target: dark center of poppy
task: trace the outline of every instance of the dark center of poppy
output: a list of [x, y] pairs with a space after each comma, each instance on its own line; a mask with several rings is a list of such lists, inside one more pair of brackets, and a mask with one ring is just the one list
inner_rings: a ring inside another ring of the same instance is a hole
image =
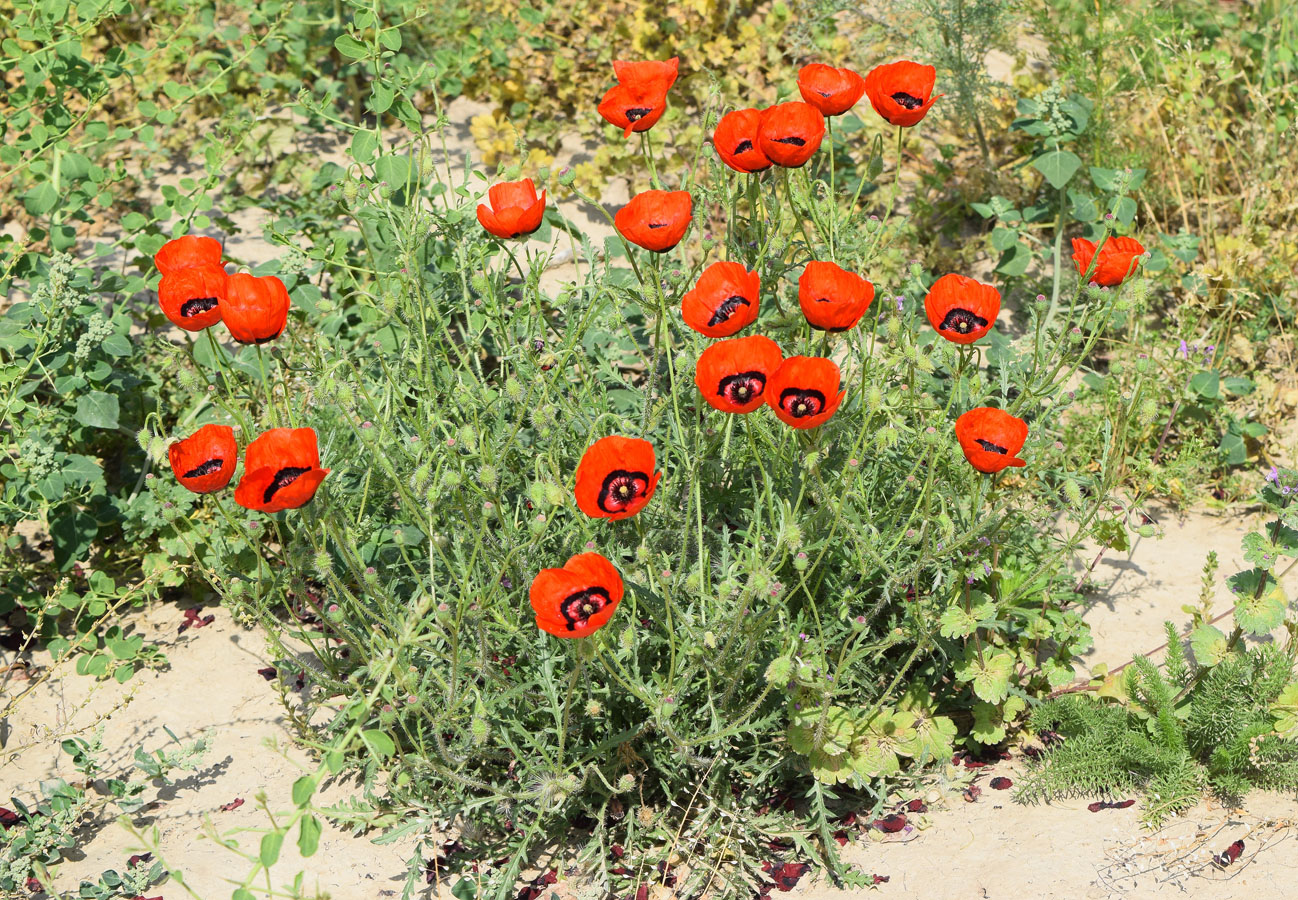
[[795, 136], [789, 136], [785, 137], [773, 139], [778, 143], [786, 144], [800, 147], [805, 146], [806, 140], [803, 138]]
[[955, 308], [948, 311], [939, 327], [939, 330], [957, 331], [962, 334], [967, 334], [975, 330], [986, 327], [988, 323], [986, 319], [968, 310], [961, 308]]
[[668, 223], [662, 222], [650, 222], [646, 225], [650, 229], [656, 229], [666, 227]]
[[711, 328], [728, 320], [740, 306], [751, 306], [750, 302], [742, 296], [732, 295], [724, 300], [713, 313], [707, 323]]
[[828, 98], [832, 96], [832, 92], [822, 91], [817, 91], [822, 98]]
[[818, 390], [798, 388], [786, 388], [781, 393], [779, 400], [780, 408], [795, 418], [800, 418], [817, 415], [823, 410], [825, 403], [824, 394]]
[[207, 475], [220, 469], [223, 465], [223, 458], [216, 457], [208, 460], [200, 465], [184, 473], [183, 478], [195, 478]]
[[645, 117], [652, 112], [653, 107], [637, 107], [626, 110], [626, 117], [629, 122], [634, 122]]
[[1002, 447], [984, 439], [975, 439], [984, 451], [997, 453], [1003, 455], [1007, 455], [1008, 453], [1007, 448]]
[[733, 152], [736, 155], [751, 151], [753, 147], [752, 141], [745, 139], [736, 146]]
[[739, 406], [746, 405], [763, 394], [766, 382], [766, 374], [759, 371], [749, 371], [725, 377], [720, 381], [717, 393], [731, 403]]
[[559, 609], [567, 624], [567, 630], [573, 631], [588, 624], [590, 618], [606, 607], [612, 601], [606, 588], [596, 586], [580, 591], [569, 596], [560, 603]]
[[278, 491], [292, 483], [301, 475], [311, 470], [311, 467], [284, 467], [277, 471], [271, 483], [265, 490], [263, 496], [263, 502], [270, 503], [273, 497]]
[[279, 336], [282, 332], [282, 329], [266, 337], [254, 339], [256, 344], [263, 344], [273, 340]]
[[632, 503], [646, 494], [649, 481], [647, 473], [624, 470], [614, 470], [605, 477], [597, 499], [597, 504], [602, 511], [612, 514], [625, 511]]
[[187, 318], [208, 311], [217, 307], [219, 301], [214, 297], [202, 297], [188, 300], [181, 305], [180, 311], [180, 315]]
[[908, 110], [913, 110], [923, 106], [923, 100], [904, 92], [898, 92], [891, 95], [893, 100]]

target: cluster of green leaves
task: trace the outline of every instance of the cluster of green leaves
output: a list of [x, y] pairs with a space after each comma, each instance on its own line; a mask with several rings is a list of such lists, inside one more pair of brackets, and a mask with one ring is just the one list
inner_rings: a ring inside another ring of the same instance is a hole
[[[145, 796], [150, 787], [170, 784], [173, 770], [194, 771], [211, 745], [208, 737], [184, 746], [167, 730], [176, 747], [165, 747], [149, 753], [137, 747], [133, 768], [138, 772], [119, 777], [105, 772], [99, 759], [104, 751], [101, 730], [87, 738], [66, 738], [60, 745], [84, 780], [75, 784], [60, 778], [41, 782], [39, 799], [31, 805], [16, 797], [11, 799], [18, 821], [0, 831], [0, 888], [12, 896], [51, 888], [53, 868], [80, 847], [83, 829], [110, 806], [132, 816], [147, 804]], [[125, 900], [145, 894], [147, 888], [162, 881], [166, 872], [161, 861], [139, 861], [120, 872], [114, 869], [104, 870], [96, 881], [82, 881], [75, 896], [95, 900]], [[95, 796], [86, 791], [92, 781], [103, 785], [103, 796]]]
[[[1196, 803], [1206, 787], [1235, 805], [1252, 789], [1298, 791], [1298, 620], [1289, 615], [1277, 571], [1285, 559], [1298, 560], [1298, 471], [1275, 469], [1260, 497], [1277, 516], [1267, 526], [1244, 537], [1245, 558], [1255, 566], [1226, 579], [1236, 601], [1231, 613], [1236, 627], [1228, 635], [1212, 623], [1211, 598], [1216, 560], [1210, 559], [1205, 571], [1205, 593], [1199, 605], [1185, 606], [1192, 619], [1188, 636], [1167, 622], [1168, 652], [1160, 667], [1143, 656], [1098, 683], [1095, 694], [1070, 694], [1047, 701], [1031, 711], [1031, 728], [1057, 730], [1065, 740], [1037, 757], [1032, 774], [1020, 784], [1019, 798], [1029, 800], [1142, 791], [1145, 795], [1144, 819], [1156, 824]], [[1260, 643], [1248, 646], [1248, 635]]]

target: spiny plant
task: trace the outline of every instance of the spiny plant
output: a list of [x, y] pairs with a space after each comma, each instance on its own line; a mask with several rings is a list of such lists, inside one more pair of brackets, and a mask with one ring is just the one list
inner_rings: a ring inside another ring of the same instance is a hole
[[[1167, 621], [1167, 654], [1159, 666], [1143, 655], [1092, 685], [1094, 693], [1072, 693], [1050, 699], [1032, 710], [1030, 728], [1054, 731], [1065, 738], [1036, 756], [1031, 775], [1020, 782], [1018, 798], [1027, 802], [1066, 796], [1105, 796], [1133, 790], [1145, 793], [1144, 819], [1154, 825], [1196, 803], [1207, 788], [1226, 803], [1238, 804], [1251, 789], [1298, 791], [1298, 616], [1288, 613], [1279, 579], [1294, 563], [1277, 572], [1284, 557], [1298, 558], [1298, 472], [1272, 468], [1260, 496], [1276, 515], [1267, 526], [1244, 537], [1245, 558], [1256, 566], [1227, 579], [1237, 602], [1229, 612], [1211, 619], [1211, 594], [1206, 588], [1199, 605], [1184, 607], [1192, 618], [1188, 638]], [[1233, 614], [1234, 628], [1228, 636], [1212, 623]], [[1205, 582], [1213, 580], [1217, 560], [1211, 557], [1205, 566]], [[1246, 634], [1263, 641], [1253, 647], [1244, 643]], [[1271, 639], [1279, 628], [1284, 640]]]

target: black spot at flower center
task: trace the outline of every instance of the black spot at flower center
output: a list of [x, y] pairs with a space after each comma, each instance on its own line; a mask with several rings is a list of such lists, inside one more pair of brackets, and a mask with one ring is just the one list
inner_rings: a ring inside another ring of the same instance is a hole
[[207, 475], [219, 470], [223, 465], [224, 459], [217, 457], [208, 460], [195, 468], [184, 473], [183, 478], [195, 478]]
[[279, 336], [282, 332], [282, 329], [273, 334], [265, 337], [255, 339], [254, 343], [259, 344], [263, 344], [273, 340]]
[[626, 110], [626, 117], [629, 122], [634, 122], [643, 118], [652, 112], [653, 107], [637, 107]]
[[658, 229], [664, 227], [666, 227], [668, 223], [662, 222], [651, 222], [646, 225], [650, 229]]
[[939, 327], [939, 330], [955, 331], [964, 334], [986, 327], [988, 323], [987, 319], [983, 318], [968, 310], [961, 308], [956, 308], [948, 311]]
[[817, 415], [822, 411], [825, 405], [825, 398], [823, 393], [814, 389], [786, 388], [781, 393], [779, 400], [780, 408], [795, 418], [800, 418]]
[[821, 91], [816, 92], [823, 98], [829, 98], [833, 95], [831, 92]]
[[564, 618], [569, 631], [586, 626], [590, 618], [605, 608], [611, 601], [609, 593], [604, 587], [591, 587], [573, 594], [563, 600], [560, 605], [560, 613]]
[[601, 510], [607, 513], [617, 513], [625, 511], [632, 503], [645, 495], [648, 489], [649, 479], [647, 473], [624, 470], [614, 470], [605, 477], [597, 499], [597, 504]]
[[744, 139], [734, 149], [733, 153], [736, 155], [751, 151], [753, 148], [753, 144], [751, 140]]
[[269, 503], [277, 492], [292, 483], [301, 475], [311, 470], [311, 467], [286, 467], [278, 470], [271, 483], [265, 490], [263, 496], [263, 502]]
[[725, 322], [733, 315], [740, 306], [751, 306], [750, 302], [742, 296], [732, 295], [724, 300], [713, 313], [707, 323], [711, 328]]
[[766, 374], [759, 371], [749, 371], [725, 377], [720, 381], [717, 393], [731, 403], [737, 405], [745, 405], [762, 396], [766, 383]]
[[984, 451], [997, 453], [1003, 455], [1007, 455], [1008, 453], [1007, 448], [1002, 447], [984, 439], [975, 439]]
[[923, 106], [923, 100], [904, 92], [898, 92], [891, 95], [893, 100], [908, 110], [913, 110]]
[[806, 140], [803, 138], [795, 136], [790, 136], [773, 139], [778, 143], [786, 144], [800, 147], [805, 146]]
[[191, 317], [218, 307], [218, 300], [214, 297], [202, 297], [188, 300], [181, 305], [180, 311], [180, 315], [186, 318]]

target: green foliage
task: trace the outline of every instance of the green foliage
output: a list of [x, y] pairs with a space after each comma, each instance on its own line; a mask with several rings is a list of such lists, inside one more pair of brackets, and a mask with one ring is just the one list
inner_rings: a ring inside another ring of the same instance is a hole
[[[1287, 620], [1285, 644], [1274, 641], [1247, 647], [1240, 639], [1245, 632], [1266, 633], [1284, 621], [1284, 600], [1279, 598], [1279, 618], [1260, 618], [1259, 597], [1274, 597], [1279, 587], [1269, 567], [1245, 572], [1230, 579], [1237, 603], [1233, 611], [1236, 627], [1229, 637], [1205, 620], [1209, 608], [1186, 607], [1195, 617], [1189, 639], [1193, 659], [1186, 655], [1182, 636], [1171, 622], [1166, 623], [1168, 651], [1161, 668], [1142, 655], [1132, 660], [1121, 676], [1107, 679], [1096, 696], [1069, 694], [1040, 703], [1030, 714], [1030, 728], [1057, 730], [1065, 740], [1037, 757], [1029, 777], [1020, 782], [1019, 798], [1032, 801], [1064, 796], [1107, 796], [1140, 790], [1145, 796], [1144, 818], [1154, 825], [1196, 803], [1206, 786], [1225, 802], [1238, 804], [1251, 789], [1298, 791], [1298, 719], [1294, 716], [1298, 694], [1298, 621]], [[1274, 469], [1262, 498], [1278, 517], [1264, 529], [1246, 536], [1244, 547], [1256, 546], [1263, 532], [1275, 544], [1298, 497], [1298, 472]], [[1204, 570], [1213, 573], [1217, 562], [1212, 558]], [[1274, 566], [1276, 555], [1264, 559]]]

